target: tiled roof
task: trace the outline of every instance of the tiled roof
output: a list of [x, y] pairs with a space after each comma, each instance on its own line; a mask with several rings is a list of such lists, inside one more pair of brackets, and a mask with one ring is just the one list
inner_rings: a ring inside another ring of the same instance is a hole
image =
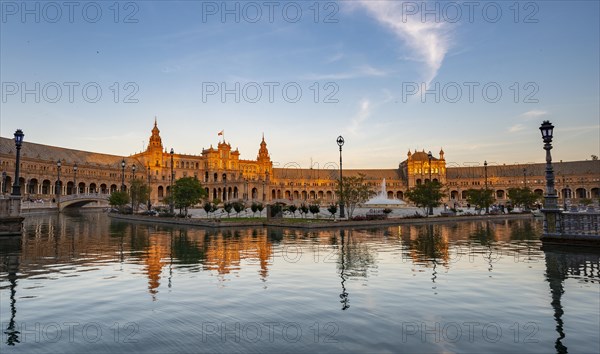
[[[76, 163], [79, 165], [87, 165], [103, 167], [120, 168], [122, 159], [125, 159], [126, 165], [130, 166], [134, 163], [140, 167], [143, 167], [137, 159], [128, 157], [89, 152], [65, 148], [39, 144], [25, 141], [22, 146], [21, 155], [22, 159], [37, 159], [47, 161], [56, 161], [60, 159], [65, 163], [69, 164]], [[16, 151], [13, 139], [0, 137], [0, 154], [14, 155]]]

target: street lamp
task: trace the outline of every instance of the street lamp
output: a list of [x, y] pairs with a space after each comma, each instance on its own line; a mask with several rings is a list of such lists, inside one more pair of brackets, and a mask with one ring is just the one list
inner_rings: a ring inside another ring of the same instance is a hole
[[544, 197], [544, 207], [543, 211], [545, 216], [544, 221], [544, 234], [553, 233], [560, 233], [560, 215], [557, 203], [558, 198], [554, 186], [554, 174], [553, 170], [551, 152], [552, 147], [551, 143], [553, 138], [553, 130], [554, 126], [548, 121], [544, 121], [539, 128], [541, 132], [544, 144], [544, 150], [546, 150], [546, 194]]
[[6, 192], [6, 179], [7, 175], [6, 171], [3, 171], [2, 174], [2, 194], [5, 194]]
[[487, 165], [488, 167], [487, 161], [488, 160], [484, 161], [484, 172], [485, 186], [486, 210], [486, 214], [490, 213], [489, 212], [489, 206], [487, 200], [488, 192], [487, 194], [488, 189], [487, 176]]
[[[134, 211], [134, 189], [135, 188], [130, 188], [131, 197], [132, 209], [132, 215]], [[135, 179], [136, 166], [134, 163], [132, 166], [133, 179], [134, 181]], [[131, 187], [133, 187], [133, 180], [132, 182]]]
[[173, 164], [174, 150], [175, 149], [171, 148], [170, 153], [170, 157], [171, 161], [170, 162], [171, 171], [170, 186], [170, 194], [169, 192], [170, 199], [169, 197], [170, 213], [172, 214], [174, 213], [174, 209], [173, 192], [173, 181], [174, 177]]
[[125, 184], [125, 176], [124, 172], [126, 164], [124, 158], [123, 158], [121, 163], [122, 171], [122, 180], [121, 191], [124, 192], [125, 192], [126, 187]]
[[339, 199], [340, 209], [340, 218], [345, 218], [344, 204], [343, 191], [343, 178], [342, 157], [342, 147], [344, 144], [344, 139], [341, 135], [337, 138], [336, 142], [339, 147], [340, 157], [340, 193]]
[[57, 206], [59, 213], [60, 211], [60, 197], [62, 193], [61, 189], [62, 189], [60, 177], [60, 173], [62, 164], [60, 160], [60, 158], [57, 162], [57, 183], [55, 192], [57, 197]]
[[523, 170], [523, 179], [524, 187], [527, 187], [527, 183], [526, 176], [527, 169], [525, 167]]
[[[432, 151], [429, 151], [427, 157], [428, 155], [429, 171], [429, 181], [428, 183], [431, 187], [432, 177], [432, 172], [431, 163], [433, 156], [431, 152]], [[431, 215], [433, 215], [433, 207], [434, 206], [430, 205], [428, 214]]]
[[74, 181], [75, 194], [78, 194], [79, 190], [79, 188], [77, 186], [77, 182], [76, 178], [78, 169], [78, 167], [76, 163], [73, 168], [74, 174]]
[[16, 149], [16, 160], [15, 177], [15, 181], [13, 185], [12, 196], [21, 196], [20, 188], [19, 174], [20, 172], [20, 152], [23, 140], [24, 134], [21, 129], [17, 129], [14, 134], [14, 138]]
[[151, 186], [150, 188], [151, 182], [151, 171], [149, 163], [148, 162], [147, 171], [148, 189], [148, 193], [147, 210], [150, 211], [151, 209], [151, 196], [150, 198], [151, 190]]

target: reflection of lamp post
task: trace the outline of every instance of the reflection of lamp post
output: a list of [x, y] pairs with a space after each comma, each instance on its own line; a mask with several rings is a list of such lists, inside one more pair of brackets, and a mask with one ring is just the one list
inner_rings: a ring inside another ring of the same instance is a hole
[[173, 179], [174, 179], [173, 162], [174, 150], [172, 147], [170, 151], [171, 165], [171, 169], [170, 188], [169, 197], [170, 213], [173, 214], [174, 212], [173, 193]]
[[18, 128], [14, 134], [14, 138], [16, 149], [16, 158], [15, 177], [15, 181], [13, 185], [12, 196], [20, 196], [21, 194], [19, 177], [20, 169], [20, 153], [24, 135], [23, 131]]
[[340, 187], [339, 203], [340, 205], [340, 218], [345, 218], [344, 204], [343, 183], [343, 178], [342, 157], [342, 147], [344, 144], [344, 138], [340, 135], [337, 139], [337, 143], [339, 147], [340, 157], [340, 181], [339, 179]]
[[126, 187], [125, 184], [125, 173], [124, 175], [125, 166], [126, 164], [124, 158], [121, 163], [122, 171], [122, 180], [121, 191], [124, 192], [125, 192]]
[[[432, 154], [430, 150], [428, 153], [429, 172], [429, 180], [428, 184], [430, 185], [431, 188], [432, 180], [432, 172], [431, 163], [433, 155]], [[433, 215], [433, 206], [431, 205], [429, 205], [429, 210], [428, 214], [431, 215]]]
[[62, 187], [61, 186], [60, 173], [62, 164], [60, 160], [60, 158], [57, 162], [57, 184], [55, 190], [57, 198], [57, 205], [59, 213], [60, 211], [60, 197], [62, 190], [61, 192]]
[[541, 132], [544, 144], [544, 150], [546, 150], [546, 194], [544, 197], [544, 207], [543, 211], [545, 216], [544, 221], [544, 233], [547, 234], [560, 233], [560, 216], [557, 204], [557, 196], [554, 187], [554, 174], [553, 170], [551, 152], [552, 147], [551, 143], [553, 138], [553, 130], [554, 126], [548, 121], [544, 121], [539, 128]]
[[74, 182], [75, 194], [78, 194], [79, 190], [77, 186], [77, 181], [76, 179], [78, 167], [76, 163], [73, 168], [74, 176]]
[[486, 210], [486, 214], [490, 213], [489, 212], [489, 207], [487, 198], [488, 194], [488, 190], [487, 175], [487, 161], [484, 161], [484, 172], [485, 186]]

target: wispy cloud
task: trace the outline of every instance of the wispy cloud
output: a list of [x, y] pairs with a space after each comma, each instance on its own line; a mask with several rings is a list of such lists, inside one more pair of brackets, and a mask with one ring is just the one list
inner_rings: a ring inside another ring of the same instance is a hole
[[[429, 83], [435, 78], [450, 47], [450, 29], [448, 23], [438, 22], [422, 21], [420, 13], [409, 16], [406, 15], [405, 7], [409, 5], [407, 1], [382, 1], [360, 0], [357, 4], [367, 9], [370, 14], [379, 22], [392, 30], [396, 36], [400, 38], [408, 46], [415, 51], [415, 57], [420, 61], [425, 63], [427, 69], [424, 75], [423, 80]], [[414, 1], [410, 5], [414, 6]]]
[[521, 131], [525, 129], [525, 126], [522, 124], [515, 124], [509, 128], [509, 132], [513, 133]]
[[521, 114], [520, 116], [525, 118], [528, 119], [538, 118], [542, 116], [546, 115], [549, 113], [547, 111], [539, 110], [531, 110]]
[[367, 65], [363, 65], [358, 67], [357, 67], [350, 71], [328, 74], [318, 74], [312, 73], [305, 76], [304, 75], [304, 79], [309, 80], [344, 80], [357, 78], [372, 77], [382, 77], [390, 74], [390, 72]]
[[371, 102], [367, 99], [362, 99], [359, 106], [359, 110], [353, 118], [350, 125], [346, 130], [353, 135], [357, 134], [360, 127], [361, 123], [368, 119], [371, 114]]

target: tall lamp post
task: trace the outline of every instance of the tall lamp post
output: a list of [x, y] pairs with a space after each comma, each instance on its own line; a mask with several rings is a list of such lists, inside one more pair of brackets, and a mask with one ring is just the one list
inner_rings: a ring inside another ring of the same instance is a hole
[[539, 128], [541, 132], [544, 144], [544, 150], [546, 150], [546, 193], [544, 197], [544, 205], [543, 212], [545, 216], [543, 226], [545, 234], [553, 234], [560, 233], [560, 212], [558, 208], [556, 191], [554, 187], [554, 175], [552, 163], [551, 151], [552, 147], [551, 143], [553, 138], [553, 130], [554, 126], [548, 121], [544, 121]]
[[147, 171], [147, 175], [148, 189], [148, 193], [147, 210], [150, 211], [151, 209], [151, 196], [150, 198], [151, 190], [151, 186], [150, 188], [151, 182], [151, 171], [149, 163], [148, 162]]
[[[130, 188], [131, 197], [132, 209], [132, 213], [134, 213], [134, 198], [135, 200], [134, 191], [135, 193], [134, 189], [135, 188]], [[136, 166], [134, 163], [132, 166], [133, 179], [134, 181], [135, 179]], [[133, 180], [131, 185], [133, 187]]]
[[173, 185], [174, 173], [173, 166], [174, 150], [175, 149], [171, 148], [170, 153], [170, 164], [171, 170], [170, 187], [170, 191], [169, 196], [170, 196], [169, 200], [170, 212], [172, 215], [174, 212], [173, 189]]
[[[431, 163], [433, 156], [430, 150], [428, 153], [429, 172], [429, 179], [428, 184], [431, 185], [432, 181], [432, 170]], [[433, 215], [433, 208], [430, 204], [428, 214], [431, 215]]]
[[339, 179], [340, 187], [340, 194], [339, 198], [340, 210], [340, 218], [345, 218], [344, 202], [343, 185], [343, 178], [342, 157], [342, 147], [344, 144], [344, 139], [341, 135], [337, 138], [336, 142], [339, 147], [340, 157], [340, 181]]
[[487, 160], [485, 160], [484, 163], [484, 177], [485, 183], [484, 181], [485, 186], [485, 190], [486, 206], [486, 214], [490, 213], [489, 212], [489, 207], [487, 199], [488, 193], [487, 194], [488, 190], [487, 171]]
[[121, 163], [122, 171], [122, 180], [121, 191], [124, 192], [125, 192], [126, 187], [125, 186], [125, 173], [124, 175], [125, 166], [126, 164], [124, 159], [123, 158]]
[[527, 185], [526, 174], [527, 170], [525, 167], [523, 170], [523, 180], [524, 186], [526, 189]]
[[18, 128], [14, 134], [14, 138], [16, 149], [16, 158], [15, 177], [15, 181], [13, 185], [12, 196], [16, 196], [20, 197], [21, 196], [19, 176], [20, 172], [20, 153], [24, 135], [23, 131]]
[[59, 213], [60, 211], [60, 197], [62, 193], [62, 187], [60, 177], [60, 173], [62, 164], [60, 158], [57, 162], [57, 184], [55, 190], [57, 201], [57, 206]]
[[75, 193], [73, 194], [77, 194], [79, 193], [79, 189], [77, 185], [77, 180], [76, 180], [78, 168], [77, 164], [75, 164], [73, 168], [74, 176], [73, 184], [74, 182]]

